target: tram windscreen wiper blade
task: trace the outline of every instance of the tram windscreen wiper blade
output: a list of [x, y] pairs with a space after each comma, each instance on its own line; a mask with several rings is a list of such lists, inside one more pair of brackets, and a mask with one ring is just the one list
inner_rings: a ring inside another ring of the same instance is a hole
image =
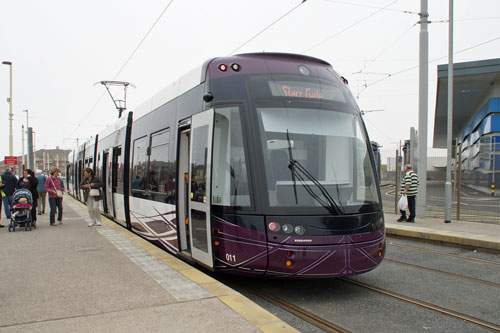
[[[297, 190], [296, 187], [296, 179], [294, 167], [292, 163], [291, 164], [290, 162], [288, 166], [291, 171], [291, 175], [293, 183], [293, 187], [295, 198], [296, 204], [298, 204]], [[288, 145], [289, 157], [289, 161], [292, 161], [293, 159], [291, 143], [291, 141], [289, 137], [289, 132], [287, 128], [287, 137]]]
[[[313, 176], [297, 161], [293, 159], [290, 159], [290, 165], [289, 167], [295, 175], [295, 177], [301, 181], [303, 186], [310, 195], [332, 213], [337, 214], [344, 213], [343, 209], [338, 205], [328, 192], [326, 188]], [[320, 191], [326, 199], [326, 201], [319, 197], [310, 187], [305, 181], [304, 176], [315, 185], [317, 186]]]

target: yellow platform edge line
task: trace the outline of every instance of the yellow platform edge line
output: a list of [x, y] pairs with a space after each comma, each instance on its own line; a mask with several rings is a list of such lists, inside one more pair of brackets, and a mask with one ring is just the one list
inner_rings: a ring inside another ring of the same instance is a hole
[[[101, 221], [116, 231], [128, 238], [151, 255], [157, 258], [170, 267], [209, 292], [238, 314], [263, 332], [267, 333], [280, 332], [299, 332], [288, 324], [244, 296], [204, 273], [189, 265], [183, 261], [169, 253], [160, 249], [152, 244], [131, 232], [103, 215], [101, 215]], [[77, 203], [83, 210], [87, 206], [69, 195], [73, 202]]]
[[387, 233], [390, 234], [404, 236], [408, 237], [421, 238], [431, 240], [463, 245], [471, 246], [489, 249], [500, 250], [500, 243], [493, 240], [484, 238], [483, 239], [476, 237], [472, 236], [466, 237], [463, 235], [450, 232], [436, 232], [432, 233], [424, 231], [412, 230], [401, 229], [395, 228], [386, 228]]

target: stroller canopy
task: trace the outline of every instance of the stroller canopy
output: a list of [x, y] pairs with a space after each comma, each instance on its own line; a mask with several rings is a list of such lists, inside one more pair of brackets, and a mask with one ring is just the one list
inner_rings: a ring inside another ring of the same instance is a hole
[[28, 199], [27, 200], [27, 203], [31, 205], [32, 203], [32, 195], [30, 191], [26, 189], [18, 189], [13, 193], [12, 200], [14, 204], [18, 203], [19, 199], [24, 198]]

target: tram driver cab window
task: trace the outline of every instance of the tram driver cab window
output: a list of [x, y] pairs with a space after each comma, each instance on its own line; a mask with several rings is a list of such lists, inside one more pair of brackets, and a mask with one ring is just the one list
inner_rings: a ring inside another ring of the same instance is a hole
[[240, 111], [238, 107], [228, 107], [215, 110], [213, 149], [212, 188], [212, 205], [215, 207], [219, 206], [232, 207], [250, 207], [251, 203], [248, 176], [248, 168], [245, 153], [245, 147], [243, 138]]

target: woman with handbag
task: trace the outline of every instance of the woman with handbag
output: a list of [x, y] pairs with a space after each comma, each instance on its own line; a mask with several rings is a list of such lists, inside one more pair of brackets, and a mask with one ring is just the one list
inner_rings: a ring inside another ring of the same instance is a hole
[[45, 189], [48, 193], [49, 197], [50, 215], [50, 226], [56, 226], [55, 219], [56, 207], [58, 212], [58, 218], [59, 224], [63, 224], [62, 219], [63, 210], [62, 203], [64, 192], [65, 192], [62, 181], [59, 176], [60, 172], [59, 168], [54, 168], [50, 170], [50, 175], [47, 180], [45, 184]]
[[80, 185], [84, 191], [84, 201], [87, 205], [90, 218], [91, 221], [88, 226], [90, 227], [95, 226], [101, 226], [101, 216], [98, 201], [103, 199], [102, 188], [103, 184], [99, 178], [95, 176], [94, 172], [92, 168], [86, 168], [84, 171], [84, 179]]

